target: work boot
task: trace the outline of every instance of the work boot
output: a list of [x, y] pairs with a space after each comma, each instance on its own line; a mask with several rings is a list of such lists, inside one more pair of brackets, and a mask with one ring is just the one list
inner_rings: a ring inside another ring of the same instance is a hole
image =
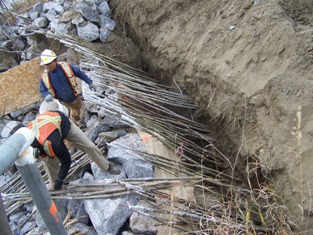
[[109, 167], [107, 171], [109, 171], [107, 172], [113, 175], [118, 175], [122, 172], [121, 171], [118, 166], [117, 167], [114, 163], [110, 162], [109, 163]]

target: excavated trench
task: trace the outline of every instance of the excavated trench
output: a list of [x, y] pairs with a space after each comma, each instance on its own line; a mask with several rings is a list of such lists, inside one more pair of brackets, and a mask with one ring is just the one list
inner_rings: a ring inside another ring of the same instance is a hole
[[[238, 129], [236, 120], [230, 120], [221, 116], [217, 117], [213, 117], [206, 111], [208, 102], [205, 98], [200, 96], [202, 92], [196, 91], [194, 85], [187, 81], [182, 80], [185, 76], [181, 76], [181, 80], [176, 78], [182, 74], [180, 65], [173, 61], [176, 55], [169, 55], [170, 52], [164, 51], [165, 56], [158, 58], [151, 43], [146, 35], [138, 33], [138, 28], [134, 29], [131, 20], [127, 21], [126, 15], [135, 13], [130, 10], [127, 10], [124, 4], [118, 1], [112, 1], [112, 7], [117, 9], [112, 12], [117, 22], [123, 22], [117, 28], [115, 33], [124, 39], [119, 42], [128, 44], [130, 39], [132, 43], [132, 50], [133, 54], [127, 54], [133, 58], [125, 62], [133, 61], [132, 66], [140, 69], [146, 72], [157, 81], [164, 85], [168, 85], [175, 88], [177, 93], [181, 93], [189, 95], [199, 107], [195, 110], [178, 108], [174, 106], [167, 106], [167, 108], [189, 119], [207, 126], [203, 133], [209, 132], [211, 142], [204, 141], [200, 138], [197, 140], [191, 139], [204, 149], [208, 147], [211, 143], [227, 160], [223, 166], [216, 169], [229, 175], [233, 175], [237, 180], [234, 181], [240, 186], [247, 187], [247, 177], [245, 164], [237, 164], [241, 162], [249, 161], [254, 162], [258, 160], [248, 155], [242, 156], [238, 146], [238, 138], [234, 142], [232, 134], [228, 136], [229, 126], [233, 125], [232, 129]], [[205, 80], [207, 75], [205, 71], [199, 71], [189, 78], [195, 81], [202, 81], [204, 84], [197, 84], [201, 87], [209, 86]], [[258, 181], [260, 184], [265, 179], [257, 173], [249, 179], [253, 182]], [[209, 164], [208, 167], [215, 168], [214, 164]], [[164, 13], [164, 17], [166, 21], [167, 13]], [[236, 165], [235, 170], [231, 167]], [[210, 76], [215, 77], [212, 73]], [[254, 177], [258, 177], [257, 181]], [[188, 7], [187, 2], [185, 7]], [[132, 15], [136, 18], [138, 16]], [[121, 54], [125, 53], [121, 51]]]
[[[235, 184], [257, 190], [263, 187], [268, 188], [268, 182], [281, 199], [280, 203], [288, 207], [290, 220], [299, 225], [299, 231], [310, 229], [311, 216], [303, 215], [303, 210], [311, 210], [311, 202], [310, 189], [303, 190], [310, 181], [310, 151], [311, 127], [310, 123], [311, 95], [305, 92], [310, 86], [312, 67], [311, 59], [312, 37], [311, 31], [313, 7], [311, 1], [302, 0], [296, 1], [199, 1], [195, 2], [186, 0], [168, 1], [161, 0], [155, 1], [139, 0], [131, 2], [117, 0], [111, 2], [114, 17], [120, 25], [121, 32], [124, 38], [130, 37], [140, 50], [141, 68], [164, 84], [170, 84], [191, 97], [199, 108], [193, 112], [192, 119], [204, 124], [212, 131], [216, 146], [230, 162], [225, 165], [230, 175], [232, 170], [243, 181]], [[291, 129], [295, 127], [295, 117], [300, 104], [303, 108], [303, 147], [303, 162], [297, 163], [299, 148]], [[301, 209], [296, 205], [303, 205]]]

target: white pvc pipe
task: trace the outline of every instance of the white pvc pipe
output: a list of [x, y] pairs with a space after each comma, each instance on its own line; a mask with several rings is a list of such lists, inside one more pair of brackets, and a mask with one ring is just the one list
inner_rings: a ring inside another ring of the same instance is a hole
[[14, 162], [30, 145], [34, 140], [34, 136], [31, 130], [25, 127], [22, 127], [10, 137], [1, 145], [0, 146], [0, 174], [2, 174], [10, 165], [14, 163]]
[[24, 136], [22, 137], [25, 137], [26, 142], [24, 144], [21, 149], [20, 153], [19, 151], [19, 156], [31, 145], [34, 140], [34, 136], [32, 132], [29, 128], [23, 127], [19, 129], [14, 133], [16, 134], [20, 134]]

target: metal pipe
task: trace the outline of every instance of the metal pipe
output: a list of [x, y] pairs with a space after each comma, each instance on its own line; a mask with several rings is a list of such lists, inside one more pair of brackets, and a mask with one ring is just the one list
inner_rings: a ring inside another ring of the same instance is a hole
[[12, 164], [13, 164], [16, 159], [25, 151], [33, 141], [34, 137], [31, 130], [25, 127], [22, 127], [4, 142], [0, 147], [0, 174], [4, 173], [5, 170]]
[[1, 194], [0, 192], [0, 228], [1, 234], [11, 235], [13, 234], [10, 227], [8, 219], [6, 215], [4, 206]]
[[35, 159], [33, 156], [33, 148], [29, 147], [21, 156], [15, 163], [32, 198], [41, 216], [51, 235], [68, 235], [64, 227], [63, 222], [60, 217], [56, 207], [50, 196], [50, 195], [42, 177], [35, 163]]
[[[33, 141], [34, 137], [30, 129], [26, 128], [21, 128], [15, 133], [6, 141], [0, 146], [0, 174], [2, 174], [18, 157]], [[0, 228], [1, 234], [5, 234], [12, 235], [12, 233], [7, 216], [6, 217], [5, 209], [2, 198], [1, 193], [0, 196]]]
[[[41, 216], [51, 235], [67, 235], [67, 233], [54, 203], [51, 198], [43, 179], [35, 163], [35, 159], [33, 156], [33, 149], [30, 145], [34, 139], [34, 135], [30, 129], [22, 127], [4, 142], [0, 147], [0, 174], [2, 174], [14, 161], [33, 200]], [[0, 227], [1, 235], [3, 231], [9, 230], [10, 232], [6, 232], [3, 234], [11, 234], [10, 227], [6, 217], [5, 210], [1, 210], [1, 206], [4, 206], [1, 199], [0, 204], [0, 218], [6, 218], [0, 220]]]

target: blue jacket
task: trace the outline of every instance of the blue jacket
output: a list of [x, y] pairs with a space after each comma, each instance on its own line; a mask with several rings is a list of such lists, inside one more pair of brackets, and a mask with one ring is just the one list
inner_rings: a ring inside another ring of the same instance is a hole
[[[56, 94], [56, 98], [63, 102], [67, 103], [71, 103], [77, 98], [75, 97], [73, 89], [68, 80], [65, 74], [59, 64], [57, 64], [56, 69], [53, 71], [49, 72], [48, 71], [51, 84]], [[82, 71], [77, 67], [70, 65], [71, 68], [76, 77], [79, 78], [87, 83], [88, 85], [92, 83], [92, 80]], [[50, 94], [41, 78], [40, 81], [40, 91], [44, 98], [45, 97]]]

